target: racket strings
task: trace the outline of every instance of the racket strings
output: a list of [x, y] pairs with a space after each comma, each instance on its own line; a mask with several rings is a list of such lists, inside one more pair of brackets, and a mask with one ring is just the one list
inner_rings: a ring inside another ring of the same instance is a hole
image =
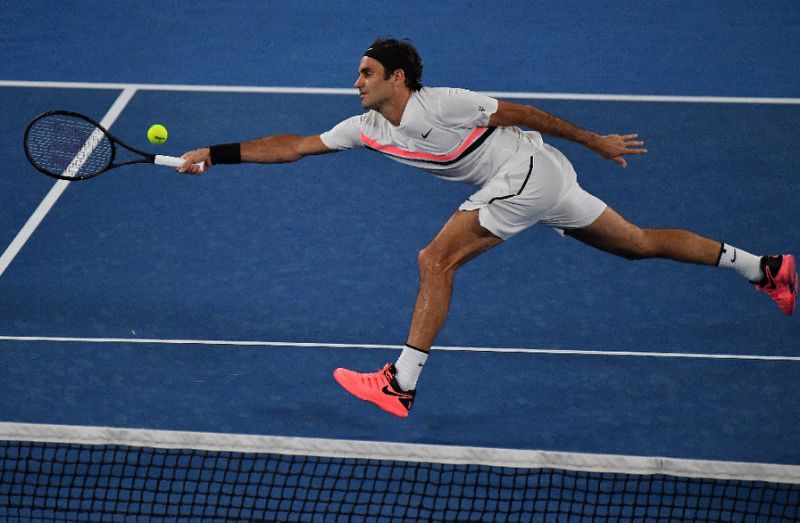
[[30, 157], [36, 166], [53, 174], [70, 178], [82, 178], [94, 176], [104, 171], [113, 160], [114, 146], [103, 131], [85, 120], [67, 115], [56, 114], [43, 117], [31, 126], [26, 137], [26, 144]]

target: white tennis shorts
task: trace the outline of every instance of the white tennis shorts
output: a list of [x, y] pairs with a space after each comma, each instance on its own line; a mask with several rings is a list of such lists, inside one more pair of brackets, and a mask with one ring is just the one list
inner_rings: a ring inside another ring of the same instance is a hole
[[506, 240], [537, 223], [548, 225], [563, 235], [565, 230], [586, 227], [595, 221], [606, 208], [606, 203], [579, 187], [575, 170], [567, 158], [554, 147], [546, 144], [526, 155], [523, 151], [497, 175], [459, 207], [460, 211], [479, 210], [479, 220], [481, 225], [500, 238]]

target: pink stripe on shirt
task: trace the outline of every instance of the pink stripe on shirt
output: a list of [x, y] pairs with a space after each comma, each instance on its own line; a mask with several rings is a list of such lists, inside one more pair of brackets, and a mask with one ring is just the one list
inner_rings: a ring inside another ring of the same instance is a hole
[[381, 144], [368, 136], [362, 132], [361, 135], [362, 142], [367, 146], [377, 151], [410, 160], [424, 160], [438, 162], [446, 162], [458, 157], [463, 152], [473, 143], [488, 130], [488, 127], [478, 127], [468, 136], [456, 150], [450, 153], [441, 155], [421, 152], [407, 151], [395, 146]]

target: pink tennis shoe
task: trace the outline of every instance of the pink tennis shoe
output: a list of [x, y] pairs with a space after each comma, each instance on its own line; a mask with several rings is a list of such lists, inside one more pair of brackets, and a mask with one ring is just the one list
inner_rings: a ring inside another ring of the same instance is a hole
[[415, 391], [402, 391], [395, 378], [396, 370], [392, 364], [387, 363], [381, 370], [373, 373], [359, 373], [341, 368], [336, 369], [333, 374], [337, 382], [352, 395], [360, 399], [374, 404], [393, 415], [403, 418], [407, 417], [415, 396]]

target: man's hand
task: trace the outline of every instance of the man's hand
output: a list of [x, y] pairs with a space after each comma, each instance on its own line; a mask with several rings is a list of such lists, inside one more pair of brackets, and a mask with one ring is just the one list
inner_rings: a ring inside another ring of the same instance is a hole
[[[197, 150], [189, 151], [181, 156], [182, 159], [186, 160], [182, 166], [178, 168], [178, 172], [193, 175], [198, 175], [202, 172], [210, 168], [212, 165], [210, 158], [210, 148], [202, 148]], [[203, 171], [201, 171], [195, 164], [198, 163], [203, 163]]]
[[605, 158], [614, 161], [624, 168], [628, 165], [623, 155], [632, 154], [644, 154], [648, 150], [641, 147], [645, 142], [636, 140], [639, 134], [632, 134], [622, 135], [612, 134], [602, 136], [598, 135], [586, 145], [594, 151]]

